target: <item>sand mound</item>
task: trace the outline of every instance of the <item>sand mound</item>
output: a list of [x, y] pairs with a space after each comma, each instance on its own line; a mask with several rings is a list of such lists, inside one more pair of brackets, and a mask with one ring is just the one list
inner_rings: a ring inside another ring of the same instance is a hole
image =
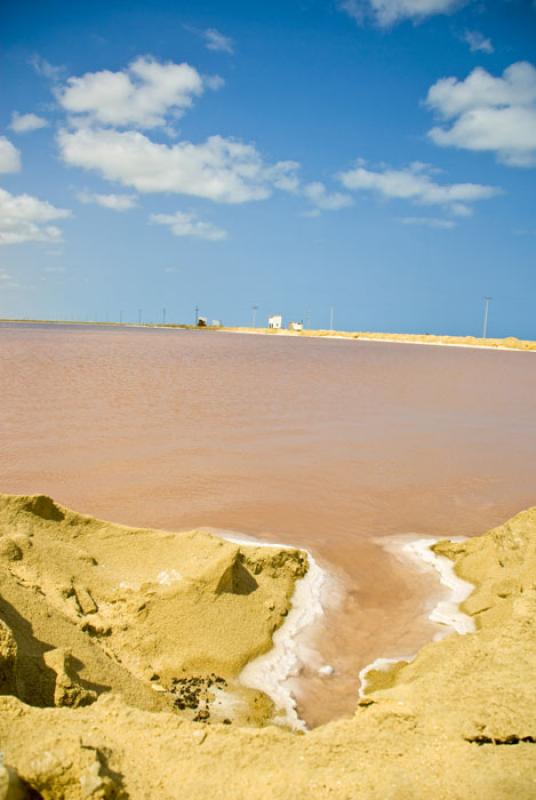
[[[35, 516], [29, 499], [3, 498], [2, 530], [29, 536], [31, 543], [21, 544], [22, 560], [2, 562], [0, 616], [11, 631], [1, 628], [3, 687], [13, 686], [13, 661], [17, 690], [0, 699], [0, 745], [13, 776], [44, 798], [121, 797], [142, 798], [241, 798], [409, 800], [484, 798], [491, 800], [533, 800], [536, 782], [536, 508], [525, 512], [483, 536], [460, 543], [438, 543], [436, 551], [454, 560], [459, 576], [477, 585], [463, 609], [475, 619], [477, 630], [464, 636], [453, 634], [422, 649], [411, 664], [396, 667], [380, 691], [371, 683], [352, 720], [336, 721], [303, 735], [270, 725], [256, 728], [188, 721], [181, 710], [163, 702], [173, 691], [158, 693], [147, 688], [147, 673], [154, 669], [178, 682], [183, 703], [197, 693], [211, 692], [218, 678], [230, 682], [246, 654], [264, 646], [261, 633], [250, 630], [249, 608], [253, 608], [262, 634], [278, 621], [269, 609], [275, 601], [278, 616], [282, 613], [277, 597], [287, 596], [305, 565], [302, 554], [268, 549], [260, 553], [217, 542], [205, 535], [134, 531], [79, 517], [61, 508], [63, 519], [41, 518], [35, 529], [23, 527]], [[66, 702], [54, 708], [55, 697], [70, 698], [65, 682], [96, 692], [97, 700], [89, 705]], [[187, 672], [201, 657], [226, 675], [205, 675], [199, 684]], [[32, 684], [45, 669], [54, 675], [52, 696]], [[143, 639], [153, 632], [172, 647], [174, 628], [178, 633], [172, 654]], [[71, 651], [74, 664], [66, 658], [63, 625], [73, 632]], [[175, 628], [161, 615], [180, 614]], [[39, 648], [52, 649], [61, 651], [40, 659]], [[197, 599], [180, 606], [180, 591]], [[180, 618], [181, 607], [195, 618], [195, 624]], [[96, 653], [117, 671], [107, 674]], [[184, 559], [168, 557], [180, 546]], [[28, 666], [32, 653], [36, 661], [33, 672]], [[121, 619], [132, 631], [121, 630]], [[200, 547], [205, 555], [195, 562]]]
[[[89, 704], [105, 691], [120, 691], [130, 703], [145, 709], [174, 708], [191, 719], [201, 710], [204, 717], [258, 724], [272, 714], [271, 702], [263, 693], [246, 689], [235, 680], [246, 663], [271, 647], [272, 635], [287, 615], [296, 580], [307, 572], [307, 556], [298, 550], [239, 546], [204, 532], [173, 533], [150, 530], [137, 530], [88, 518], [56, 505], [50, 498], [0, 495], [0, 619], [0, 678], [5, 689], [27, 703], [40, 706], [76, 706]], [[200, 686], [204, 686], [202, 709], [194, 700]]]

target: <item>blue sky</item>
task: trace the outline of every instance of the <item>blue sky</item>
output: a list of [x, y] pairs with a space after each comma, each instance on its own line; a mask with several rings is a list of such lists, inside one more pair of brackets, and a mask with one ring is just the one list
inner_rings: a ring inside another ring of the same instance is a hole
[[336, 328], [347, 329], [477, 334], [481, 329], [483, 295], [492, 295], [489, 334], [536, 338], [536, 5], [529, 0], [472, 1], [440, 0], [289, 0], [268, 3], [158, 1], [149, 3], [4, 0], [0, 11], [2, 92], [0, 99], [0, 315], [115, 320], [160, 320], [165, 306], [168, 321], [191, 322], [196, 304], [204, 315], [232, 324], [249, 324], [252, 305], [259, 305], [258, 320], [281, 311], [287, 320], [310, 317], [313, 327], [328, 327], [330, 306], [334, 306]]

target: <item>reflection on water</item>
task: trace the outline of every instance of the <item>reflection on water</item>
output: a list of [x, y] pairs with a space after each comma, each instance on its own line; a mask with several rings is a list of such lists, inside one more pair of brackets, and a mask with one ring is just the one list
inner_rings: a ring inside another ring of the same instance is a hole
[[174, 529], [208, 526], [308, 547], [343, 580], [347, 592], [341, 609], [327, 614], [322, 640], [322, 660], [335, 666], [335, 676], [320, 678], [312, 669], [300, 683], [302, 711], [312, 724], [351, 712], [355, 705], [357, 672], [376, 657], [410, 652], [432, 634], [431, 625], [422, 621], [424, 590], [435, 584], [428, 576], [408, 574], [373, 541], [376, 537], [412, 532], [434, 535], [474, 535], [536, 502], [536, 354], [350, 341], [236, 335], [211, 332], [1, 324], [0, 351], [2, 450], [0, 490], [21, 493], [44, 492], [79, 511], [124, 523]]

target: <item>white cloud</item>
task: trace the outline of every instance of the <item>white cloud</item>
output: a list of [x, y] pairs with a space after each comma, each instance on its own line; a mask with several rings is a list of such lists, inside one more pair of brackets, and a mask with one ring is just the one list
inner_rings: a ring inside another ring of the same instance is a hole
[[213, 80], [204, 80], [197, 70], [187, 64], [161, 63], [149, 57], [138, 57], [123, 71], [114, 72], [107, 70], [85, 74], [80, 77], [70, 77], [65, 84], [56, 91], [59, 104], [70, 114], [77, 115], [82, 121], [110, 126], [135, 126], [148, 129], [166, 125], [167, 114], [177, 118], [192, 105], [194, 98], [202, 94], [206, 85], [214, 89], [216, 85]]
[[473, 213], [473, 209], [470, 207], [462, 203], [452, 203], [449, 208], [450, 213], [454, 215], [460, 217], [470, 217]]
[[431, 129], [428, 136], [437, 144], [471, 150], [494, 152], [500, 161], [511, 166], [529, 167], [536, 165], [536, 69], [529, 62], [517, 62], [508, 67], [500, 78], [495, 77], [482, 68], [475, 68], [465, 80], [460, 81], [453, 77], [443, 78], [433, 85], [428, 92], [426, 104], [449, 122]]
[[299, 164], [289, 161], [267, 165], [254, 146], [219, 136], [212, 136], [199, 145], [184, 141], [171, 145], [156, 143], [137, 131], [122, 132], [81, 128], [74, 131], [61, 130], [58, 137], [61, 157], [68, 164], [97, 171], [106, 178], [134, 188], [140, 192], [172, 192], [205, 198], [226, 203], [239, 203], [267, 198], [274, 187], [286, 189], [285, 182], [293, 178]]
[[9, 127], [16, 133], [22, 133], [34, 131], [48, 126], [47, 120], [33, 113], [21, 114], [15, 111], [12, 115], [11, 122]]
[[353, 204], [353, 200], [350, 195], [337, 192], [330, 193], [326, 189], [325, 185], [320, 182], [316, 181], [304, 185], [302, 192], [305, 197], [314, 205], [316, 210], [338, 210]]
[[399, 220], [403, 225], [413, 225], [429, 227], [437, 229], [453, 229], [458, 224], [453, 220], [440, 218], [426, 217], [404, 217]]
[[179, 211], [173, 214], [151, 214], [150, 221], [154, 223], [168, 226], [173, 235], [181, 237], [185, 236], [190, 237], [199, 238], [212, 241], [220, 241], [227, 238], [227, 232], [223, 229], [217, 227], [210, 223], [198, 219], [194, 213], [190, 212], [187, 213]]
[[375, 23], [383, 27], [388, 27], [407, 19], [418, 22], [430, 16], [438, 14], [450, 14], [465, 4], [468, 0], [340, 0], [339, 7], [361, 24], [368, 18], [372, 18]]
[[436, 171], [428, 165], [416, 161], [403, 169], [394, 169], [386, 167], [376, 170], [367, 169], [361, 160], [355, 168], [339, 174], [339, 179], [348, 190], [365, 190], [372, 191], [386, 198], [408, 200], [418, 205], [433, 206], [441, 206], [458, 216], [470, 214], [468, 203], [493, 197], [501, 192], [495, 187], [471, 183], [439, 184], [432, 177]]
[[483, 52], [489, 54], [493, 53], [494, 49], [491, 40], [479, 32], [477, 31], [471, 31], [467, 30], [464, 34], [463, 41], [467, 43], [472, 53], [473, 52]]
[[59, 81], [65, 72], [65, 68], [62, 66], [54, 66], [38, 54], [34, 54], [29, 60], [30, 64], [39, 75], [54, 82]]
[[13, 195], [4, 189], [0, 189], [0, 245], [15, 244], [31, 241], [58, 242], [62, 240], [62, 231], [57, 227], [46, 223], [70, 216], [71, 212], [64, 209], [57, 208], [47, 202], [26, 194], [18, 195]]
[[234, 52], [233, 42], [231, 38], [223, 34], [215, 28], [209, 28], [204, 31], [203, 35], [207, 49], [214, 51], [226, 52], [230, 54]]
[[134, 208], [137, 204], [137, 199], [135, 195], [125, 194], [100, 194], [96, 193], [80, 192], [77, 196], [80, 201], [85, 204], [96, 204], [108, 209], [121, 212]]
[[6, 137], [0, 136], [0, 173], [10, 173], [20, 171], [21, 165], [20, 154], [18, 150]]

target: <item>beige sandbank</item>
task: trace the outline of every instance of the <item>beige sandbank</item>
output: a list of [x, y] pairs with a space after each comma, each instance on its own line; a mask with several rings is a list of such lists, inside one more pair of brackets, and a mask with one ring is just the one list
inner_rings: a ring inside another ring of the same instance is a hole
[[[372, 680], [352, 719], [334, 721], [305, 734], [269, 724], [194, 722], [165, 700], [170, 693], [151, 690], [147, 668], [170, 676], [170, 655], [157, 645], [160, 635], [167, 648], [173, 627], [150, 612], [154, 607], [180, 616], [180, 602], [168, 603], [166, 591], [175, 592], [181, 581], [159, 583], [157, 553], [170, 547], [165, 533], [125, 529], [67, 513], [48, 499], [3, 497], [1, 518], [0, 671], [3, 695], [0, 699], [0, 744], [6, 767], [0, 769], [0, 787], [10, 785], [12, 796], [33, 790], [45, 798], [119, 797], [275, 799], [398, 800], [533, 799], [536, 785], [536, 509], [529, 509], [484, 535], [460, 542], [438, 542], [432, 547], [436, 555], [452, 560], [458, 576], [476, 587], [461, 609], [474, 620], [475, 630], [462, 636], [454, 633], [421, 649], [410, 664], [400, 664], [382, 676], [381, 686]], [[244, 604], [240, 614], [250, 652], [267, 639], [248, 627], [249, 610], [268, 585], [272, 594], [278, 570], [291, 571], [284, 580], [279, 615], [306, 563], [306, 557], [264, 549], [262, 553], [237, 559], [259, 584], [250, 592], [234, 594], [236, 607], [224, 606], [228, 615]], [[113, 603], [119, 580], [133, 585], [118, 591], [136, 593], [138, 583], [147, 595], [150, 625], [125, 603], [125, 619], [133, 631], [132, 643], [118, 632], [121, 616], [102, 618], [112, 631], [87, 624], [87, 618], [102, 613], [99, 604]], [[211, 630], [224, 654], [207, 642], [204, 654], [212, 668], [235, 676], [245, 656], [245, 647], [222, 616]], [[192, 543], [186, 539], [184, 564], [177, 559], [173, 568], [191, 580], [204, 614], [217, 599], [221, 568], [198, 572], [191, 564]], [[181, 653], [176, 643], [173, 657], [196, 664], [193, 645]], [[261, 628], [272, 600], [254, 607]], [[223, 581], [228, 586], [245, 586], [241, 576]], [[67, 568], [74, 581], [55, 586]], [[212, 555], [225, 551], [211, 541], [206, 551]], [[28, 513], [43, 519], [34, 531]], [[62, 642], [68, 640], [71, 648], [69, 662]], [[150, 534], [157, 536], [158, 546], [149, 547]], [[262, 571], [255, 575], [256, 559], [262, 559]], [[197, 614], [195, 604], [187, 604], [188, 613]], [[58, 507], [55, 534], [50, 533]]]
[[224, 327], [213, 330], [225, 332], [268, 335], [358, 340], [366, 342], [377, 342], [410, 344], [433, 345], [500, 350], [507, 350], [536, 351], [536, 341], [526, 340], [521, 340], [515, 337], [498, 338], [483, 338], [472, 336], [453, 336], [447, 335], [365, 332], [312, 329], [297, 331], [285, 329], [253, 328], [247, 327]]

